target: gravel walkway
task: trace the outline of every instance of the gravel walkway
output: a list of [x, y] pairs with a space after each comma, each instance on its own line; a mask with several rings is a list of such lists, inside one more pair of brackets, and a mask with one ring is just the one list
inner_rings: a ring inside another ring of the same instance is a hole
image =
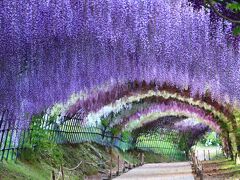
[[133, 169], [119, 177], [115, 178], [115, 180], [164, 180], [194, 180], [194, 176], [192, 173], [190, 162], [180, 162], [176, 163], [168, 163], [150, 164], [146, 164], [140, 167]]

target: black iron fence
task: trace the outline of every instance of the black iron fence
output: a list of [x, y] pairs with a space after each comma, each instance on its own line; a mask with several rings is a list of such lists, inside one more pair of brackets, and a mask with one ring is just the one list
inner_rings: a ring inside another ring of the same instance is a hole
[[179, 147], [181, 135], [176, 130], [168, 129], [162, 128], [164, 129], [159, 128], [159, 129], [160, 130], [146, 133], [139, 134], [141, 135], [137, 138], [136, 144], [136, 148], [145, 151], [157, 154], [164, 159], [162, 160], [164, 161], [184, 161], [188, 160], [187, 152], [186, 152]]
[[[145, 151], [150, 151], [161, 155], [165, 157], [170, 157], [171, 161], [182, 160], [186, 160], [185, 152], [179, 151], [177, 146], [177, 142], [173, 145], [168, 143], [167, 139], [173, 139], [174, 137], [171, 133], [165, 137], [164, 133], [161, 134], [161, 138], [159, 137], [152, 137], [152, 136], [141, 138], [134, 144], [129, 140], [128, 142], [123, 140], [121, 136], [116, 137], [109, 131], [97, 125], [95, 126], [91, 126], [81, 123], [83, 122], [81, 119], [73, 118], [70, 119], [66, 117], [52, 117], [46, 114], [38, 117], [36, 116], [32, 118], [31, 123], [26, 121], [26, 122], [15, 121], [12, 115], [7, 111], [3, 111], [0, 115], [0, 161], [12, 159], [13, 160], [17, 159], [21, 153], [23, 151], [27, 148], [35, 148], [38, 144], [46, 139], [58, 144], [77, 144], [85, 142], [92, 142], [100, 144], [105, 146], [109, 146], [116, 147], [122, 150], [127, 150], [131, 148], [136, 148]], [[162, 136], [164, 135], [164, 139]]]
[[59, 144], [69, 143], [72, 144], [87, 142], [94, 142], [106, 146], [113, 146], [125, 150], [129, 149], [131, 146], [131, 144], [122, 140], [121, 137], [114, 137], [111, 132], [107, 132], [102, 129], [98, 127], [83, 125], [79, 119], [67, 119], [58, 122], [54, 119], [47, 115], [32, 120], [31, 124], [26, 122], [24, 125], [10, 119], [11, 116], [8, 111], [3, 111], [0, 116], [0, 161], [12, 159], [12, 160], [17, 159], [23, 150], [27, 148], [35, 148], [36, 144], [41, 141], [45, 138]]
[[30, 134], [30, 128], [27, 128], [29, 129], [19, 126], [19, 124], [17, 122], [10, 118], [11, 117], [8, 110], [1, 112], [0, 118], [0, 161], [4, 160], [2, 159], [6, 159], [6, 160], [10, 158], [13, 159], [17, 157], [22, 149], [23, 149], [25, 141], [27, 138], [30, 142], [31, 141]]

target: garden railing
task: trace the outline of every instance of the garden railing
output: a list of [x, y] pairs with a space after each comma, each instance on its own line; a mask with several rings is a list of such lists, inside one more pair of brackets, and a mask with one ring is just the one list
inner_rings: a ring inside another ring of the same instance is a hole
[[86, 142], [94, 142], [106, 146], [112, 146], [117, 147], [123, 150], [129, 149], [131, 146], [131, 144], [122, 140], [121, 137], [117, 137], [113, 136], [110, 132], [105, 132], [103, 133], [101, 128], [97, 127], [84, 125], [80, 123], [79, 119], [69, 119], [59, 124], [53, 121], [48, 117], [46, 116], [43, 118], [38, 119], [24, 126], [20, 126], [16, 121], [12, 121], [9, 117], [11, 117], [8, 111], [3, 111], [0, 116], [0, 161], [12, 159], [13, 160], [18, 158], [22, 151], [28, 148], [35, 148], [38, 143], [46, 137], [50, 140], [58, 144], [67, 144], [65, 143], [74, 144]]

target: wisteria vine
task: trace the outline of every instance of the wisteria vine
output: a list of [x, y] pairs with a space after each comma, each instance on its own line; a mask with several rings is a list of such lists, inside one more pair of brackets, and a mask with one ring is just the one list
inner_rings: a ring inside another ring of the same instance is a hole
[[[85, 106], [94, 106], [102, 103], [101, 98], [105, 101], [110, 95], [101, 96], [101, 88], [136, 80], [140, 82], [144, 80], [148, 83], [155, 80], [160, 85], [167, 83], [182, 89], [189, 88], [191, 97], [204, 94], [207, 88], [211, 94], [211, 98], [223, 103], [236, 101], [240, 100], [240, 76], [239, 72], [240, 66], [239, 41], [236, 45], [231, 43], [231, 24], [220, 20], [212, 21], [210, 13], [202, 8], [197, 11], [185, 0], [174, 2], [170, 0], [110, 0], [106, 1], [98, 0], [81, 1], [77, 0], [61, 0], [57, 1], [49, 0], [43, 1], [33, 0], [29, 1], [23, 0], [14, 0], [10, 1], [4, 0], [0, 5], [1, 28], [0, 33], [0, 100], [1, 98], [0, 109], [9, 109], [23, 125], [33, 113], [37, 113], [59, 102], [64, 102], [74, 93], [82, 92], [88, 94], [93, 90], [99, 91], [97, 102], [85, 102], [90, 104]], [[212, 29], [212, 23], [216, 25]]]

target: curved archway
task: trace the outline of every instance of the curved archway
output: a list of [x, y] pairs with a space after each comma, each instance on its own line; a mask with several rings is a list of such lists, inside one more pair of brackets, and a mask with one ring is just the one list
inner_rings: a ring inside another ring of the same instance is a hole
[[144, 123], [141, 127], [137, 128], [132, 131], [133, 141], [135, 145], [136, 149], [144, 150], [159, 153], [161, 157], [173, 158], [186, 160], [189, 156], [188, 157], [191, 148], [192, 150], [192, 146], [196, 145], [199, 141], [206, 133], [210, 131], [209, 127], [201, 123], [195, 122], [197, 121], [193, 119], [189, 119], [183, 116], [179, 117], [173, 116], [165, 116], [151, 122]]
[[[0, 62], [0, 73], [1, 79], [0, 94], [1, 100], [0, 109], [8, 109], [14, 113], [17, 126], [28, 126], [32, 115], [59, 102], [64, 102], [73, 92], [86, 92], [82, 99], [77, 97], [62, 115], [70, 118], [80, 116], [87, 123], [91, 114], [98, 114], [121, 110], [121, 107], [134, 102], [159, 97], [165, 100], [172, 100], [186, 103], [193, 107], [199, 107], [210, 113], [213, 119], [221, 123], [226, 132], [231, 135], [234, 146], [234, 151], [237, 151], [236, 144], [240, 145], [240, 134], [235, 132], [239, 127], [232, 112], [233, 100], [239, 100], [240, 77], [238, 73], [240, 55], [238, 51], [239, 43], [229, 43], [231, 38], [225, 38], [232, 26], [219, 20], [212, 22], [210, 13], [200, 9], [196, 12], [188, 0], [181, 0], [176, 3], [169, 1], [133, 1], [123, 0], [117, 1], [111, 0], [102, 6], [102, 0], [96, 0], [92, 3], [83, 1], [73, 5], [70, 1], [63, 3], [59, 2], [53, 3], [46, 2], [18, 5], [19, 1], [13, 0], [13, 5], [5, 0], [2, 5], [3, 9], [4, 29], [0, 40], [3, 51], [0, 52], [0, 57], [5, 60]], [[225, 96], [228, 96], [232, 104], [228, 106]], [[212, 32], [212, 23], [218, 27]], [[23, 14], [27, 14], [24, 20], [20, 20]], [[29, 5], [32, 9], [32, 13], [29, 13]], [[9, 16], [8, 9], [13, 15]], [[117, 108], [110, 107], [116, 104]], [[35, 31], [29, 32], [29, 28]], [[48, 13], [38, 13], [43, 11]]]
[[[111, 91], [106, 91], [96, 92], [87, 98], [83, 100], [79, 99], [72, 105], [69, 108], [65, 113], [70, 117], [78, 116], [79, 110], [85, 109], [86, 115], [88, 117], [84, 120], [88, 121], [91, 118], [96, 120], [102, 116], [106, 116], [112, 112], [117, 112], [130, 104], [147, 101], [158, 103], [166, 101], [176, 101], [177, 103], [187, 105], [189, 109], [199, 108], [200, 109], [208, 114], [208, 121], [212, 123], [216, 122], [220, 124], [216, 131], [220, 133], [220, 128], [225, 138], [228, 133], [233, 131], [234, 123], [233, 116], [229, 107], [222, 105], [215, 100], [211, 98], [211, 95], [207, 94], [192, 97], [189, 89], [182, 89], [172, 86], [165, 84], [161, 86], [157, 86], [155, 82], [151, 82], [148, 84], [144, 81], [141, 82], [135, 81], [134, 82], [115, 86]], [[231, 143], [234, 147], [236, 149], [235, 139], [234, 135], [231, 139]], [[176, 108], [174, 113], [171, 115], [176, 115]], [[184, 115], [191, 116], [190, 114], [181, 114]], [[180, 114], [184, 112], [179, 112]]]
[[[122, 127], [122, 131], [127, 131], [131, 132], [146, 125], [147, 124], [155, 121], [161, 118], [169, 116], [179, 117], [189, 117], [199, 121], [203, 123], [207, 126], [211, 127], [212, 130], [220, 134], [223, 139], [228, 139], [227, 134], [228, 130], [224, 128], [226, 123], [219, 121], [214, 119], [211, 114], [209, 114], [200, 108], [194, 107], [188, 104], [171, 101], [167, 102], [157, 102], [159, 103], [154, 102], [148, 105], [139, 106], [139, 103], [132, 105], [132, 108], [122, 111], [129, 111], [132, 113], [126, 112], [122, 117], [110, 117], [111, 120], [109, 126], [111, 127], [118, 126]], [[104, 117], [104, 119], [109, 119], [108, 117]], [[108, 115], [112, 116], [112, 114]]]
[[[79, 110], [87, 112], [85, 115], [92, 117], [96, 118], [96, 113], [100, 118], [100, 116], [108, 114], [112, 111], [118, 112], [124, 107], [131, 103], [141, 101], [145, 99], [150, 100], [160, 101], [167, 100], [172, 100], [188, 104], [194, 107], [199, 107], [203, 109], [214, 117], [213, 119], [215, 119], [221, 123], [224, 129], [228, 132], [232, 133], [236, 123], [233, 116], [232, 111], [229, 107], [223, 105], [210, 97], [212, 96], [208, 93], [201, 96], [192, 96], [189, 89], [180, 89], [175, 86], [171, 86], [166, 84], [161, 85], [157, 85], [155, 82], [151, 82], [148, 84], [144, 81], [141, 82], [135, 81], [134, 82], [115, 86], [111, 90], [96, 92], [84, 99], [79, 99], [72, 105], [67, 109], [66, 114], [71, 117], [78, 115]], [[236, 137], [232, 136], [234, 143], [234, 145], [236, 141]]]

